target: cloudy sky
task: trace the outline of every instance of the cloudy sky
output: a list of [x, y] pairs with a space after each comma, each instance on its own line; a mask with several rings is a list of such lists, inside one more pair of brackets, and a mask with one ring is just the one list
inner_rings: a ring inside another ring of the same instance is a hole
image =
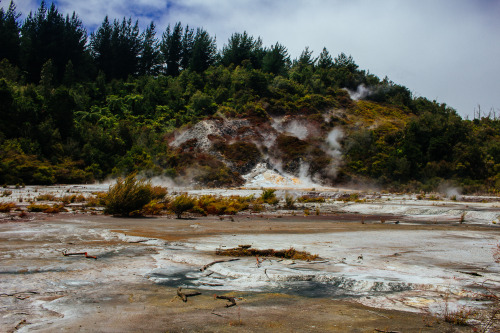
[[[193, 27], [202, 27], [217, 38], [220, 49], [232, 33], [247, 31], [250, 35], [262, 37], [265, 46], [269, 46], [278, 41], [287, 47], [292, 58], [298, 57], [306, 45], [318, 55], [325, 46], [333, 56], [342, 52], [352, 55], [358, 65], [381, 78], [388, 76], [392, 81], [407, 86], [415, 96], [423, 96], [455, 108], [463, 117], [473, 118], [473, 112], [480, 105], [482, 112], [488, 112], [493, 108], [500, 115], [500, 0], [263, 0], [136, 0], [132, 1], [114, 0], [55, 0], [60, 12], [69, 13], [76, 12], [90, 32], [99, 26], [105, 15], [114, 18], [132, 17], [139, 19], [141, 26], [146, 26], [151, 20], [155, 21], [158, 31], [162, 32], [168, 24], [180, 21]], [[16, 4], [19, 12], [26, 14], [37, 9], [41, 0], [16, 0]], [[0, 6], [7, 7], [9, 0], [2, 0]]]

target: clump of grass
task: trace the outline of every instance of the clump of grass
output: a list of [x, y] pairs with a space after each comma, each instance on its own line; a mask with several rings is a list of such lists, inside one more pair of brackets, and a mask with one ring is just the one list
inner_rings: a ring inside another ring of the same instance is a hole
[[279, 201], [277, 198], [275, 192], [277, 191], [274, 189], [264, 189], [260, 197], [261, 201], [264, 203], [273, 204], [271, 205], [276, 205]]
[[107, 193], [105, 192], [96, 192], [91, 196], [86, 199], [86, 204], [84, 204], [88, 207], [101, 207], [105, 206], [106, 202]]
[[354, 202], [359, 200], [359, 194], [357, 193], [352, 193], [350, 194], [345, 194], [341, 196], [341, 197], [336, 200], [339, 200], [345, 202]]
[[41, 194], [36, 197], [36, 201], [57, 201], [58, 199], [54, 194], [48, 193], [44, 193], [46, 194]]
[[0, 212], [4, 213], [8, 213], [9, 212], [17, 207], [15, 203], [11, 202], [7, 202], [9, 203], [0, 203]]
[[241, 197], [243, 196], [233, 196], [227, 197], [211, 195], [203, 195], [196, 200], [195, 207], [199, 207], [198, 211], [204, 210], [206, 214], [211, 215], [225, 215], [223, 214], [233, 215], [241, 211], [246, 210], [250, 208], [250, 204], [254, 202], [255, 200], [253, 196]]
[[4, 190], [2, 193], [1, 197], [7, 197], [11, 195], [12, 193], [12, 191], [10, 190]]
[[432, 194], [431, 194], [428, 199], [432, 201], [437, 201], [442, 200], [440, 196]]
[[291, 247], [288, 249], [282, 250], [268, 249], [262, 250], [240, 246], [240, 247], [228, 249], [216, 249], [216, 255], [227, 256], [231, 256], [242, 257], [249, 256], [253, 257], [257, 256], [262, 257], [273, 257], [286, 259], [303, 260], [314, 260], [318, 258], [318, 255], [312, 254], [308, 252], [304, 251], [299, 251]]
[[105, 213], [114, 215], [125, 216], [133, 216], [140, 215], [140, 210], [151, 201], [153, 196], [152, 191], [152, 185], [144, 180], [137, 179], [135, 174], [131, 174], [124, 179], [120, 178], [117, 180], [116, 184], [110, 187], [108, 193], [105, 198]]
[[63, 196], [60, 200], [65, 204], [74, 203], [84, 202], [87, 200], [85, 196], [81, 194], [78, 195], [74, 194], [72, 195], [67, 195]]
[[462, 212], [461, 216], [460, 217], [460, 221], [459, 219], [460, 224], [464, 223], [466, 214], [468, 213], [466, 212]]
[[62, 204], [55, 204], [51, 206], [46, 204], [39, 204], [31, 203], [27, 208], [28, 211], [33, 212], [41, 212], [49, 214], [56, 214], [58, 213], [67, 211]]
[[295, 204], [296, 200], [293, 195], [292, 195], [287, 192], [286, 194], [285, 192], [285, 208], [290, 209], [295, 209]]
[[325, 202], [325, 198], [317, 196], [303, 195], [297, 199], [298, 202], [303, 203], [323, 203]]

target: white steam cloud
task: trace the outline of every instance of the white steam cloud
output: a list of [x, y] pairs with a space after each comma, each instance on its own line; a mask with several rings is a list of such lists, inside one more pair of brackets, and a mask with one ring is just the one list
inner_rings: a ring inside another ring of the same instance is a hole
[[338, 128], [334, 128], [328, 135], [326, 139], [327, 146], [326, 153], [332, 157], [332, 161], [329, 166], [329, 172], [328, 172], [331, 177], [335, 178], [337, 175], [338, 168], [342, 161], [341, 142], [344, 136], [342, 129]]
[[309, 134], [308, 128], [305, 125], [298, 121], [294, 120], [287, 124], [285, 127], [286, 132], [287, 132], [302, 140], [306, 138]]
[[371, 92], [372, 91], [363, 84], [362, 84], [357, 87], [356, 91], [354, 91], [347, 89], [348, 92], [352, 100], [360, 100], [366, 98]]

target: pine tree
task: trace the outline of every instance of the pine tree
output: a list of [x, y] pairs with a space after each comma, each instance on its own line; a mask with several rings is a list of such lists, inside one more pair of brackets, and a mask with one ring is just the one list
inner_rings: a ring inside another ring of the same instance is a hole
[[3, 8], [0, 8], [0, 60], [7, 59], [10, 63], [15, 65], [19, 65], [20, 38], [19, 34], [20, 30], [18, 22], [18, 18], [20, 17], [20, 13], [16, 13], [16, 7], [12, 0], [6, 12]]
[[156, 37], [155, 25], [152, 21], [149, 26], [143, 34], [142, 39], [141, 53], [139, 75], [158, 75], [160, 68], [160, 53], [159, 49], [158, 40]]
[[262, 69], [266, 72], [272, 73], [276, 75], [285, 75], [289, 67], [290, 63], [290, 58], [287, 51], [286, 47], [282, 45], [277, 42], [276, 44], [272, 46], [269, 50], [266, 50], [266, 53], [263, 59]]
[[194, 30], [189, 28], [189, 26], [186, 26], [182, 40], [181, 56], [180, 65], [181, 69], [187, 69], [191, 60], [192, 55], [194, 46], [195, 39], [194, 34]]
[[262, 41], [260, 37], [256, 39], [248, 35], [246, 31], [242, 33], [234, 33], [229, 39], [227, 44], [223, 46], [221, 63], [227, 66], [232, 64], [236, 65], [241, 65], [244, 60], [249, 60], [253, 68], [257, 69], [261, 68], [263, 59], [265, 52], [262, 46]]
[[51, 58], [54, 68], [54, 79], [56, 83], [61, 82], [63, 77], [65, 68], [70, 59], [76, 68], [81, 68], [85, 62], [87, 49], [86, 48], [87, 34], [76, 14], [74, 12], [72, 17], [66, 16], [66, 19], [57, 9], [54, 4], [47, 10], [44, 0], [35, 14], [30, 13], [21, 28], [21, 39], [22, 67], [28, 74], [28, 80], [32, 82], [38, 82], [40, 78], [41, 67]]
[[180, 71], [182, 55], [182, 35], [183, 29], [180, 22], [177, 22], [171, 32], [170, 24], [165, 31], [162, 36], [162, 40], [160, 48], [164, 58], [166, 66], [166, 75], [176, 76], [179, 75]]
[[192, 70], [200, 73], [206, 70], [211, 65], [215, 62], [217, 54], [216, 39], [209, 36], [208, 32], [202, 29], [198, 28], [194, 39], [194, 43], [191, 57], [189, 63], [189, 68]]
[[331, 56], [326, 48], [323, 48], [323, 50], [319, 56], [317, 63], [317, 67], [320, 68], [324, 69], [328, 69], [333, 67], [333, 61]]

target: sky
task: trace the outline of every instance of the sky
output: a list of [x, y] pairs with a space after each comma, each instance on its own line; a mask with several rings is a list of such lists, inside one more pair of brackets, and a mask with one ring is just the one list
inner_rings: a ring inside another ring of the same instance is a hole
[[[387, 77], [394, 82], [406, 86], [416, 96], [422, 96], [454, 108], [462, 117], [472, 119], [479, 106], [483, 114], [493, 110], [500, 116], [500, 19], [500, 0], [253, 0], [136, 0], [132, 1], [114, 0], [55, 0], [59, 12], [68, 13], [76, 12], [89, 31], [96, 29], [107, 14], [110, 19], [128, 17], [139, 20], [140, 26], [145, 27], [153, 20], [159, 32], [163, 32], [169, 24], [180, 22], [193, 28], [201, 27], [217, 38], [218, 48], [222, 47], [233, 33], [246, 31], [253, 36], [262, 38], [264, 46], [270, 46], [278, 42], [287, 47], [292, 59], [298, 57], [307, 45], [316, 57], [325, 46], [334, 57], [342, 52], [352, 56], [361, 69], [367, 70], [381, 78]], [[26, 14], [37, 9], [41, 0], [16, 0], [17, 11]], [[7, 7], [10, 1], [2, 0], [0, 6]]]

